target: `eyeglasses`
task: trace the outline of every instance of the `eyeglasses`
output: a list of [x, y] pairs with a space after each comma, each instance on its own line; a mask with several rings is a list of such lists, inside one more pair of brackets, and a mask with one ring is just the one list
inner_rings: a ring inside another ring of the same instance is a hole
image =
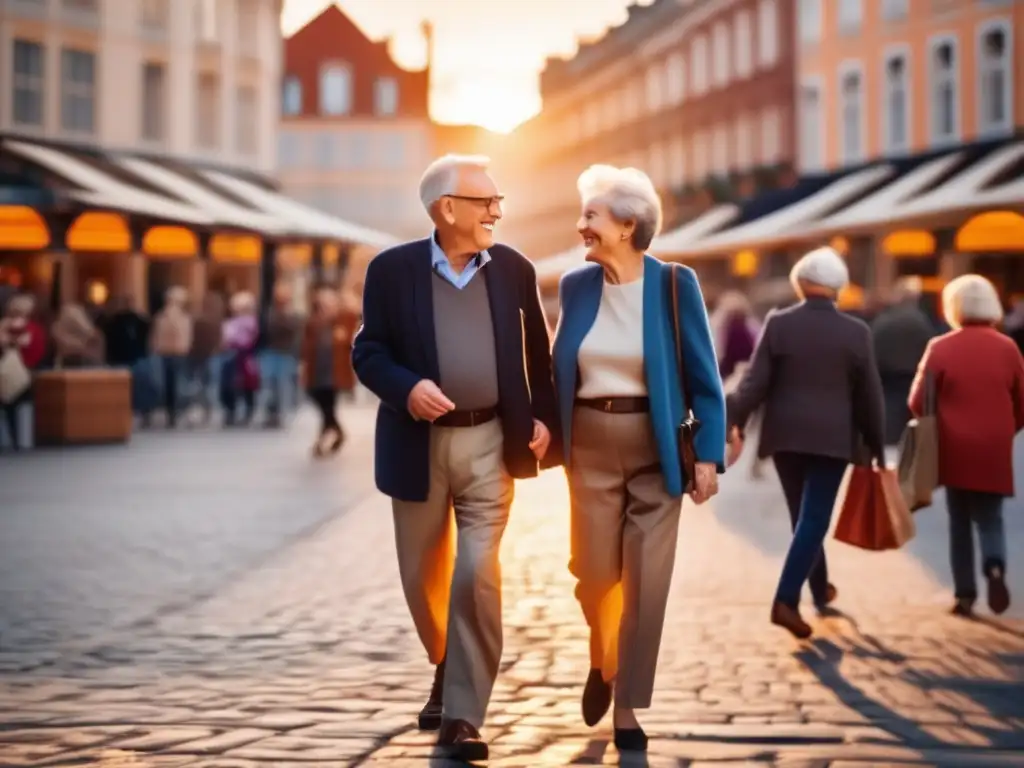
[[504, 196], [500, 195], [487, 197], [455, 195], [445, 195], [449, 198], [471, 202], [484, 206], [488, 209], [496, 205], [500, 207], [504, 200]]

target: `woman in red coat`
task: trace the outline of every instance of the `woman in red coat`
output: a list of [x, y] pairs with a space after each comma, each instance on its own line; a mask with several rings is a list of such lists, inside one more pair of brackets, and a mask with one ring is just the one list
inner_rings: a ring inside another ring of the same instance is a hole
[[908, 403], [915, 417], [923, 414], [928, 384], [934, 387], [939, 446], [939, 484], [946, 487], [950, 524], [950, 556], [956, 597], [953, 614], [970, 615], [977, 597], [974, 556], [973, 527], [977, 527], [989, 606], [994, 613], [1003, 613], [1011, 604], [1005, 578], [1007, 550], [1002, 515], [1003, 499], [1014, 495], [1013, 452], [1014, 437], [1024, 426], [1024, 360], [1013, 341], [995, 329], [1003, 315], [1000, 299], [993, 285], [980, 275], [965, 275], [949, 283], [943, 291], [944, 315], [954, 330], [930, 341], [916, 374]]

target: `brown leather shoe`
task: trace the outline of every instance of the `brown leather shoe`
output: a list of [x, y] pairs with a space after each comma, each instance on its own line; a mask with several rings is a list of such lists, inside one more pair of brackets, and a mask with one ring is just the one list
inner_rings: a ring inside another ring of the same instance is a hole
[[591, 669], [585, 684], [582, 696], [582, 712], [584, 721], [587, 726], [593, 727], [604, 717], [610, 707], [612, 699], [612, 687], [603, 678], [601, 670], [597, 669]]
[[436, 731], [441, 727], [442, 713], [442, 699], [445, 669], [445, 661], [443, 660], [435, 669], [434, 679], [428, 700], [418, 715], [418, 728], [422, 731]]
[[442, 724], [437, 744], [447, 758], [465, 762], [481, 761], [489, 759], [489, 751], [487, 743], [482, 740], [478, 730], [471, 724], [463, 720], [445, 720]]
[[773, 603], [771, 614], [771, 623], [784, 628], [798, 639], [808, 639], [813, 633], [812, 628], [802, 618], [798, 609], [777, 601]]

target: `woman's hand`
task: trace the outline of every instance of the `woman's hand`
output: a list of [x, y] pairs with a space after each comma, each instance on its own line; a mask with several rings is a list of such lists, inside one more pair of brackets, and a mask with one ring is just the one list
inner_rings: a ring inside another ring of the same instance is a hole
[[693, 489], [690, 494], [692, 500], [698, 505], [704, 503], [718, 493], [718, 481], [717, 468], [714, 463], [700, 462], [695, 465], [695, 475]]

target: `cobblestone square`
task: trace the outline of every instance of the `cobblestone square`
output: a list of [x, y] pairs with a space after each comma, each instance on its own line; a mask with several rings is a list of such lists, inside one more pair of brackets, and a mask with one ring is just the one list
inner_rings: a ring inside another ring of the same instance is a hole
[[[142, 433], [128, 447], [50, 451], [0, 460], [0, 764], [7, 766], [99, 766], [237, 768], [294, 765], [366, 766], [443, 765], [433, 754], [432, 737], [413, 728], [431, 676], [401, 598], [388, 502], [372, 490], [372, 412], [362, 407], [345, 413], [351, 439], [337, 459], [315, 463], [308, 456], [314, 426], [305, 413], [288, 431]], [[647, 759], [622, 765], [1021, 765], [1024, 753], [1024, 613], [1018, 603], [1007, 616], [967, 621], [950, 617], [944, 509], [920, 511], [918, 536], [904, 551], [869, 555], [834, 542], [827, 545], [842, 615], [815, 622], [816, 639], [801, 645], [767, 623], [768, 608], [788, 536], [788, 522], [771, 470], [758, 482], [743, 465], [724, 477], [722, 494], [709, 505], [684, 511], [654, 707], [640, 718], [653, 740]], [[574, 599], [567, 565], [567, 493], [560, 472], [520, 485], [503, 549], [506, 649], [485, 732], [495, 767], [619, 764], [608, 724], [586, 730], [579, 715], [579, 697], [587, 669], [585, 625]], [[1007, 507], [1011, 588], [1024, 603], [1024, 581], [1012, 558], [1024, 545], [1021, 503]]]

